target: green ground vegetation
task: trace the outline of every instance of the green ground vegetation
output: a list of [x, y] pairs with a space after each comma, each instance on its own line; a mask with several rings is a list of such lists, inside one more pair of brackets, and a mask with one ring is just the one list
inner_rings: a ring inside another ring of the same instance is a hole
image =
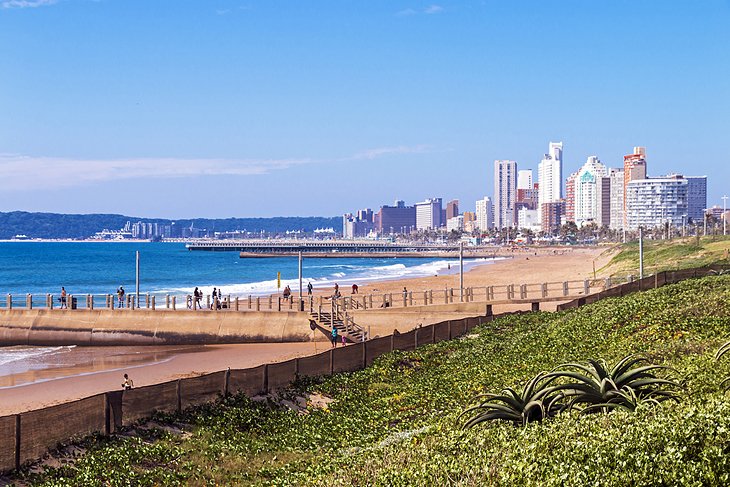
[[[178, 415], [155, 418], [163, 426], [109, 438], [89, 438], [79, 445], [87, 451], [77, 460], [18, 478], [39, 485], [403, 485], [532, 485], [549, 486], [682, 485], [728, 485], [730, 481], [730, 397], [719, 384], [730, 374], [730, 357], [715, 358], [716, 350], [730, 337], [730, 274], [697, 279], [557, 313], [532, 313], [509, 315], [477, 327], [467, 337], [422, 347], [412, 352], [387, 353], [366, 370], [299, 382], [288, 394], [293, 397], [317, 394], [334, 399], [327, 408], [307, 407], [303, 412], [272, 402], [256, 403], [244, 397], [234, 397]], [[639, 354], [652, 363], [673, 368], [656, 372], [681, 384], [677, 400], [587, 415], [573, 409], [523, 426], [510, 421], [487, 421], [465, 429], [466, 409], [477, 404], [478, 393], [498, 393], [508, 387], [520, 390], [532, 377], [566, 363], [586, 363], [590, 358], [614, 365], [629, 354]]]
[[[730, 265], [730, 237], [716, 236], [710, 236], [701, 238], [691, 237], [681, 238], [670, 240], [644, 240], [644, 270], [647, 275], [667, 270], [675, 270], [721, 264]], [[637, 240], [619, 246], [611, 250], [614, 254], [610, 262], [599, 272], [603, 275], [624, 277], [629, 274], [639, 276], [639, 245]]]

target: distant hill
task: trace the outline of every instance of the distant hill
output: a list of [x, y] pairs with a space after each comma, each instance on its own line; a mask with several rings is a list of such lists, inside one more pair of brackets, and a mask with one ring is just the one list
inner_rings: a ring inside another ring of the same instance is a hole
[[134, 223], [138, 221], [165, 224], [175, 223], [178, 228], [194, 226], [194, 227], [218, 232], [240, 230], [255, 232], [282, 233], [288, 230], [299, 230], [310, 233], [317, 228], [333, 227], [338, 232], [341, 226], [341, 217], [291, 217], [208, 219], [204, 218], [171, 220], [167, 219], [146, 218], [112, 214], [69, 214], [16, 212], [0, 212], [0, 239], [9, 239], [17, 235], [26, 235], [31, 238], [87, 238], [104, 229], [116, 230], [122, 228], [128, 220]]

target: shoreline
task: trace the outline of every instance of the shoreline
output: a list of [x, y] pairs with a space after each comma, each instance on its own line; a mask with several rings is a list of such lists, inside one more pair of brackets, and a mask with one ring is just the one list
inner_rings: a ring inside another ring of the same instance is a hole
[[[65, 402], [116, 389], [123, 371], [134, 370], [130, 375], [138, 387], [144, 385], [233, 368], [244, 368], [315, 353], [329, 347], [327, 342], [273, 343], [201, 346], [194, 351], [173, 353], [171, 357], [163, 362], [148, 361], [137, 365], [126, 363], [112, 369], [96, 370], [92, 367], [69, 367], [66, 375], [0, 389], [0, 415], [12, 414]], [[475, 265], [464, 272], [464, 286], [469, 287], [583, 279], [592, 273], [593, 267], [600, 269], [609, 257], [604, 255], [605, 248], [566, 249], [570, 252], [538, 255], [524, 253], [496, 261], [491, 260]], [[378, 280], [359, 285], [359, 293], [400, 293], [404, 287], [412, 291], [458, 287], [459, 273], [452, 265], [452, 272], [430, 276]], [[525, 305], [501, 305], [493, 307], [495, 313], [525, 309]], [[331, 288], [318, 290], [315, 295], [327, 295]], [[551, 303], [542, 310], [554, 310], [558, 303]], [[348, 291], [348, 283], [342, 280], [341, 291]], [[399, 324], [395, 321], [392, 328], [397, 328]]]

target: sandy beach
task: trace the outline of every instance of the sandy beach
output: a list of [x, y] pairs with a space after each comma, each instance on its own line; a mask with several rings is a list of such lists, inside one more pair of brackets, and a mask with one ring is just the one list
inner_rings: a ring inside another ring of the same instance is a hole
[[[6, 415], [66, 402], [106, 391], [118, 389], [124, 372], [130, 373], [136, 387], [231, 368], [244, 368], [312, 354], [328, 346], [320, 342], [286, 343], [222, 345], [180, 348], [163, 347], [158, 350], [147, 350], [141, 354], [117, 354], [115, 360], [91, 360], [81, 365], [70, 365], [41, 373], [5, 374], [0, 380], [0, 415]], [[511, 257], [479, 265], [464, 274], [465, 287], [577, 280], [592, 277], [594, 269], [599, 269], [607, 263], [606, 247], [593, 248], [574, 248], [546, 249], [517, 251]], [[458, 269], [451, 269], [452, 274], [360, 284], [360, 293], [400, 293], [404, 287], [413, 291], [459, 287]], [[495, 307], [495, 313], [514, 310], [515, 306]], [[347, 292], [353, 283], [340, 281], [340, 289]], [[333, 289], [316, 289], [315, 294], [331, 294]], [[109, 351], [97, 350], [99, 355], [108, 355]], [[542, 307], [546, 310], [554, 309], [554, 305]]]

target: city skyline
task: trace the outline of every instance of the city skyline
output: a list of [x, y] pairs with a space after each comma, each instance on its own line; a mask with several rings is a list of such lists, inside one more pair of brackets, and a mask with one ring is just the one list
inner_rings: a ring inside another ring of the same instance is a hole
[[708, 175], [707, 206], [722, 205], [721, 196], [730, 193], [730, 166], [724, 141], [730, 109], [728, 20], [730, 4], [723, 1], [683, 4], [655, 2], [613, 2], [608, 6], [573, 2], [480, 3], [375, 1], [357, 9], [334, 2], [322, 2], [314, 9], [287, 2], [155, 2], [107, 0], [0, 0], [0, 73], [0, 168], [0, 211], [42, 211], [62, 213], [122, 213], [154, 218], [253, 216], [336, 215], [398, 198], [414, 204], [431, 194], [460, 200], [465, 211], [493, 191], [493, 160], [512, 160], [538, 177], [538, 165], [549, 141], [564, 142], [562, 182], [594, 154], [609, 168], [619, 168], [633, 146], [647, 146], [650, 177], [678, 172], [688, 176]]

